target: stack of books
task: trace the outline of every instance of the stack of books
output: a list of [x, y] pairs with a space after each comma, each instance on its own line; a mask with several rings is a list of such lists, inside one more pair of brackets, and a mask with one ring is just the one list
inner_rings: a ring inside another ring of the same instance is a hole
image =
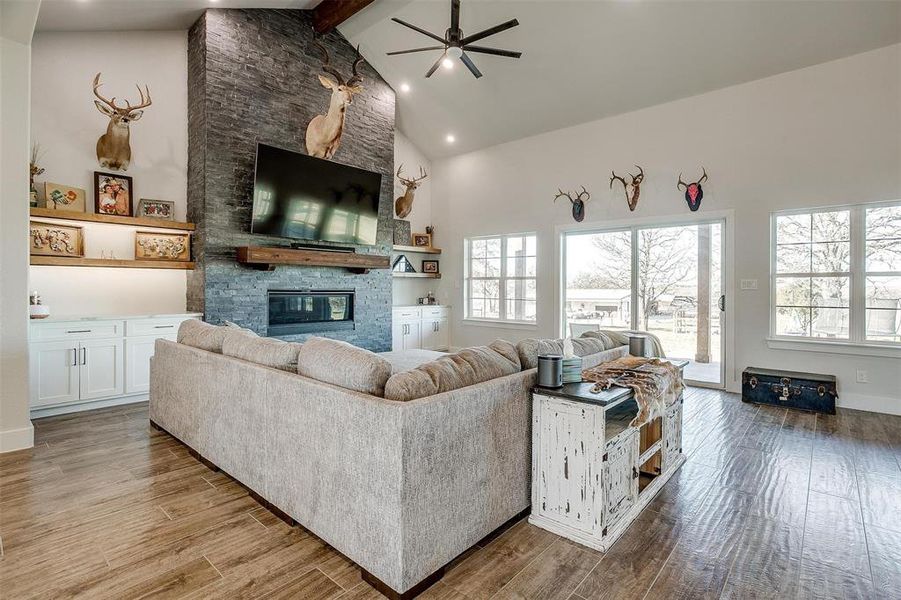
[[582, 381], [582, 357], [574, 357], [572, 358], [564, 358], [562, 362], [562, 367], [563, 371], [562, 375], [563, 383], [577, 383]]

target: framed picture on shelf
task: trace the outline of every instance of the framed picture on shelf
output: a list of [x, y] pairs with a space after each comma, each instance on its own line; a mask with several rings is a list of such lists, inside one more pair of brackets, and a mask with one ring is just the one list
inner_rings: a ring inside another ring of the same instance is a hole
[[190, 233], [164, 233], [137, 231], [135, 235], [135, 260], [142, 260], [180, 261], [185, 262], [190, 261], [191, 253], [190, 243], [191, 239]]
[[422, 273], [428, 273], [439, 274], [439, 260], [422, 260]]
[[99, 214], [121, 216], [132, 216], [132, 199], [134, 195], [133, 178], [124, 175], [99, 172], [94, 171], [95, 212]]
[[30, 255], [79, 258], [84, 256], [84, 246], [83, 227], [36, 221], [30, 221]]
[[44, 183], [46, 203], [46, 207], [50, 209], [80, 212], [84, 212], [86, 208], [86, 193], [84, 189], [77, 188], [54, 183]]
[[139, 199], [134, 216], [144, 218], [151, 218], [174, 221], [175, 203], [172, 201], [146, 199]]
[[432, 246], [431, 239], [431, 234], [427, 233], [413, 233], [412, 238], [413, 246], [417, 247], [421, 247], [428, 248]]

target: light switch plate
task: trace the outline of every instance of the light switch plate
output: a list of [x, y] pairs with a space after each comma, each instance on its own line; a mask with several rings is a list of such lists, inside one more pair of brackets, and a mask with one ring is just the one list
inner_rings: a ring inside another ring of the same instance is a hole
[[758, 279], [740, 279], [740, 289], [745, 290], [758, 290]]

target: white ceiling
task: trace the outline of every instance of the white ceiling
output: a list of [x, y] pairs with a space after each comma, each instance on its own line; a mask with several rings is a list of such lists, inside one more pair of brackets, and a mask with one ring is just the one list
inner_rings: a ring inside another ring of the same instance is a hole
[[114, 30], [170, 30], [187, 29], [193, 24], [206, 8], [274, 8], [307, 9], [315, 7], [321, 0], [42, 0], [36, 31], [91, 31]]
[[[441, 35], [449, 24], [448, 0], [378, 0], [338, 28], [397, 90], [403, 81], [413, 86], [409, 94], [398, 93], [398, 126], [424, 153], [434, 158], [460, 153], [579, 123], [619, 114], [855, 54], [901, 41], [901, 2], [860, 0], [702, 0], [620, 0], [462, 0], [461, 27], [469, 34], [515, 17], [521, 26], [483, 40], [479, 44], [524, 52], [520, 60], [482, 55], [471, 55], [485, 76], [477, 81], [460, 65], [451, 71], [441, 69], [428, 81], [423, 75], [437, 57], [437, 52], [388, 57], [386, 51], [433, 45], [429, 39], [390, 21], [394, 15]], [[205, 7], [309, 8], [318, 4], [316, 0], [43, 0], [38, 20], [38, 31], [173, 29], [189, 27]], [[453, 146], [444, 141], [448, 132], [457, 136]]]

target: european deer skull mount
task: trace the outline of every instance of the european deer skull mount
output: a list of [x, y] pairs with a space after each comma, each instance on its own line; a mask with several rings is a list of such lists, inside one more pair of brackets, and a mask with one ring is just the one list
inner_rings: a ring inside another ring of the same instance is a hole
[[331, 75], [334, 80], [322, 75], [318, 75], [321, 85], [332, 91], [328, 110], [325, 115], [317, 115], [308, 124], [306, 132], [306, 143], [307, 153], [312, 156], [330, 159], [338, 149], [345, 121], [345, 113], [347, 105], [351, 104], [354, 95], [362, 92], [362, 77], [358, 72], [358, 66], [363, 61], [358, 48], [355, 60], [352, 65], [352, 75], [346, 82], [338, 70], [330, 65], [328, 50], [318, 40], [314, 40], [314, 44], [324, 55], [322, 69], [326, 74]]
[[691, 211], [697, 211], [700, 207], [704, 194], [701, 184], [709, 178], [706, 173], [706, 169], [702, 167], [703, 176], [698, 181], [691, 183], [687, 183], [683, 181], [680, 172], [677, 189], [685, 188], [684, 197]]
[[626, 183], [624, 178], [616, 175], [614, 171], [611, 172], [612, 176], [610, 180], [610, 188], [613, 188], [614, 181], [620, 181], [624, 188], [624, 192], [630, 211], [634, 211], [637, 206], [640, 196], [640, 187], [644, 177], [643, 169], [637, 165], [636, 166], [639, 170], [639, 174], [635, 175], [631, 173], [627, 174], [631, 179], [631, 183]]
[[425, 179], [428, 175], [420, 165], [420, 176], [412, 179], [403, 177], [402, 174], [403, 164], [401, 164], [397, 171], [397, 177], [405, 187], [405, 191], [403, 195], [397, 198], [395, 202], [395, 213], [397, 217], [402, 219], [408, 216], [411, 212], [414, 200], [415, 191], [419, 186], [421, 181]]
[[100, 166], [108, 169], [125, 171], [129, 167], [131, 156], [129, 123], [141, 118], [144, 109], [152, 104], [148, 85], [143, 90], [136, 84], [140, 97], [139, 104], [132, 106], [126, 99], [126, 106], [120, 107], [115, 104], [116, 98], [107, 99], [99, 94], [101, 73], [98, 72], [93, 81], [93, 93], [99, 99], [94, 101], [95, 105], [101, 113], [109, 117], [109, 122], [106, 132], [98, 140], [96, 146], [96, 153]]
[[590, 199], [590, 195], [584, 186], [581, 186], [583, 190], [574, 197], [572, 192], [564, 192], [558, 188], [558, 192], [554, 199], [554, 202], [561, 197], [567, 198], [572, 203], [572, 216], [576, 222], [582, 222], [585, 216], [585, 203]]

